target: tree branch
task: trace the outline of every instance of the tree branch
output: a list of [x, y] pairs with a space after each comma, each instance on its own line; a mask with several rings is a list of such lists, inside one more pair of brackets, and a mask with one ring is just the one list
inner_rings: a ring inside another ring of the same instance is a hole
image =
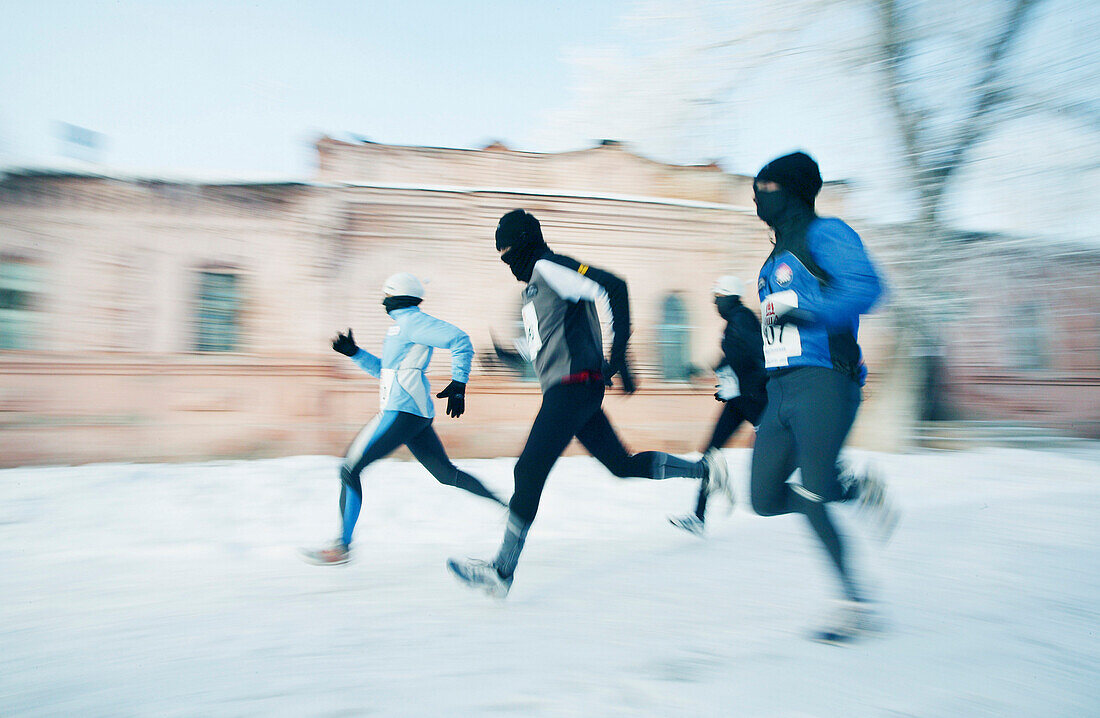
[[920, 197], [922, 214], [933, 222], [939, 213], [948, 179], [965, 163], [967, 154], [996, 127], [995, 114], [1015, 96], [1004, 84], [1008, 56], [1014, 44], [1026, 28], [1035, 10], [1044, 0], [1016, 0], [1005, 18], [1001, 30], [986, 47], [982, 61], [983, 70], [969, 90], [971, 108], [959, 130], [945, 146], [925, 135], [927, 115], [905, 92], [908, 81], [904, 68], [912, 56], [912, 51], [904, 35], [905, 21], [898, 0], [876, 0], [881, 36], [879, 52], [886, 81], [886, 96], [897, 123], [905, 151], [905, 160], [911, 171]]
[[1020, 95], [1018, 99], [1022, 102], [1019, 112], [1030, 114], [1045, 113], [1059, 118], [1072, 120], [1080, 123], [1089, 130], [1095, 132], [1100, 132], [1100, 107], [1096, 104], [1082, 101], [1062, 100], [1058, 98], [1029, 95]]
[[943, 164], [935, 169], [936, 178], [942, 189], [952, 174], [962, 166], [969, 151], [990, 133], [996, 122], [990, 121], [997, 110], [1013, 97], [1013, 93], [1004, 87], [1003, 83], [1006, 67], [1006, 59], [1013, 43], [1019, 38], [1026, 26], [1029, 17], [1044, 0], [1016, 0], [1004, 23], [1002, 32], [988, 45], [984, 60], [985, 70], [971, 88], [973, 108], [957, 135]]
[[887, 99], [895, 117], [905, 151], [905, 160], [918, 182], [923, 170], [921, 159], [923, 151], [922, 135], [923, 115], [905, 93], [907, 79], [904, 74], [903, 65], [910, 55], [910, 51], [902, 31], [903, 22], [897, 0], [877, 0], [876, 7], [880, 22], [881, 40], [878, 53], [885, 77], [885, 88]]

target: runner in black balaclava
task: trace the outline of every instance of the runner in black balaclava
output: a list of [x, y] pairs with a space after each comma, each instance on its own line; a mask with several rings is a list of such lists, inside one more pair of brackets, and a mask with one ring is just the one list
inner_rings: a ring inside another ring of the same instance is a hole
[[516, 209], [507, 213], [500, 219], [495, 234], [497, 251], [502, 252], [501, 258], [509, 267], [514, 276], [520, 281], [530, 282], [535, 262], [550, 250], [543, 239], [539, 222], [534, 216], [521, 209]]
[[[815, 218], [814, 204], [816, 196], [822, 187], [822, 180], [817, 163], [805, 153], [797, 152], [777, 158], [763, 167], [755, 179], [754, 194], [758, 217], [774, 229], [776, 233], [776, 251], [788, 250], [797, 255], [803, 254], [806, 230]], [[778, 186], [778, 190], [770, 191], [761, 190], [761, 184], [774, 181]]]
[[[691, 478], [707, 484], [709, 492], [720, 491], [733, 503], [726, 461], [719, 450], [707, 451], [701, 460], [686, 459], [658, 451], [631, 453], [625, 448], [601, 406], [607, 389], [616, 377], [627, 395], [637, 390], [626, 355], [631, 331], [629, 291], [625, 280], [607, 271], [552, 252], [544, 242], [538, 220], [521, 208], [501, 216], [495, 232], [496, 246], [515, 277], [523, 283], [521, 316], [525, 335], [521, 343], [539, 381], [543, 400], [514, 468], [514, 492], [509, 503], [509, 517], [500, 548], [493, 560], [451, 559], [446, 565], [461, 582], [501, 598], [508, 594], [529, 529], [535, 519], [550, 470], [574, 438], [615, 476], [661, 480], [672, 477]], [[598, 305], [603, 304], [611, 326], [611, 352], [605, 356]], [[753, 334], [762, 342], [758, 329]]]
[[[751, 463], [749, 497], [753, 511], [762, 517], [803, 513], [834, 567], [843, 598], [834, 617], [813, 635], [816, 640], [837, 643], [849, 641], [879, 626], [865, 588], [851, 569], [844, 538], [833, 521], [829, 504], [858, 500], [885, 537], [897, 519], [886, 501], [884, 485], [870, 470], [851, 471], [839, 466], [839, 456], [858, 412], [866, 369], [857, 340], [860, 316], [869, 312], [883, 294], [883, 283], [856, 230], [837, 218], [817, 217], [813, 203], [823, 184], [817, 163], [799, 151], [770, 161], [757, 175], [754, 186], [758, 216], [775, 230], [775, 247], [758, 273], [757, 290], [762, 309], [762, 348], [767, 400], [756, 431]], [[801, 477], [798, 483], [789, 481], [797, 468]]]

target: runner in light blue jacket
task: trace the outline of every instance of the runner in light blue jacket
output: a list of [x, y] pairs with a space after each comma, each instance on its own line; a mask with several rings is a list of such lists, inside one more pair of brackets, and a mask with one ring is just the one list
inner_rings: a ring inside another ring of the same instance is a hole
[[333, 349], [349, 357], [369, 374], [380, 379], [380, 412], [358, 434], [348, 450], [342, 467], [340, 505], [343, 528], [341, 538], [331, 547], [302, 551], [305, 560], [322, 565], [344, 564], [350, 559], [349, 548], [362, 503], [361, 473], [369, 464], [390, 454], [401, 445], [407, 446], [415, 457], [440, 482], [504, 504], [477, 479], [456, 467], [449, 459], [432, 426], [434, 411], [426, 371], [435, 348], [449, 349], [452, 356], [452, 382], [436, 397], [448, 399], [447, 414], [457, 419], [465, 411], [464, 393], [474, 352], [468, 335], [455, 326], [424, 313], [418, 307], [424, 296], [423, 284], [411, 273], [400, 273], [390, 276], [383, 285], [384, 305], [394, 322], [388, 331], [380, 358], [358, 347], [350, 329], [346, 335], [339, 333], [333, 343]]

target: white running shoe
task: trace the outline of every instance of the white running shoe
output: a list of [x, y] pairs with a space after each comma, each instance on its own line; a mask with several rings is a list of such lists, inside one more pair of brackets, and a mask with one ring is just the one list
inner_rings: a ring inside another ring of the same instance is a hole
[[705, 523], [694, 514], [687, 514], [685, 515], [670, 515], [668, 519], [671, 524], [691, 534], [702, 537], [704, 535]]
[[833, 615], [824, 628], [813, 633], [811, 638], [818, 642], [839, 645], [847, 645], [859, 639], [879, 633], [883, 630], [882, 622], [870, 603], [861, 601], [842, 600], [838, 604]]
[[725, 496], [731, 507], [735, 505], [736, 499], [729, 477], [728, 467], [725, 459], [720, 449], [710, 448], [704, 453], [703, 458], [707, 467], [708, 495], [720, 492]]
[[877, 538], [884, 544], [889, 540], [898, 523], [899, 514], [891, 505], [887, 493], [886, 485], [873, 468], [868, 467], [860, 474], [850, 474], [846, 477], [855, 501], [857, 514], [865, 518], [870, 524]]
[[502, 577], [492, 563], [478, 559], [471, 559], [461, 560], [452, 558], [447, 561], [447, 568], [461, 581], [468, 586], [483, 591], [492, 597], [502, 599], [506, 597], [512, 583], [512, 577]]

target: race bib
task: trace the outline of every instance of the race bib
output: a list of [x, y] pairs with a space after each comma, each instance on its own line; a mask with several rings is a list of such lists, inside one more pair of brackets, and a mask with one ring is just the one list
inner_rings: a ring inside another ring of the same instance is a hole
[[396, 372], [392, 369], [382, 369], [379, 382], [380, 400], [379, 409], [384, 411], [387, 407], [388, 401], [391, 389], [393, 384], [396, 379]]
[[774, 323], [778, 318], [775, 304], [776, 300], [792, 307], [798, 307], [798, 295], [792, 289], [768, 295], [762, 302], [762, 328], [765, 368], [788, 367], [790, 358], [801, 356], [802, 347], [798, 328], [792, 324], [778, 325]]
[[527, 341], [528, 350], [532, 361], [542, 347], [542, 341], [539, 332], [538, 319], [533, 302], [524, 303], [521, 313]]

